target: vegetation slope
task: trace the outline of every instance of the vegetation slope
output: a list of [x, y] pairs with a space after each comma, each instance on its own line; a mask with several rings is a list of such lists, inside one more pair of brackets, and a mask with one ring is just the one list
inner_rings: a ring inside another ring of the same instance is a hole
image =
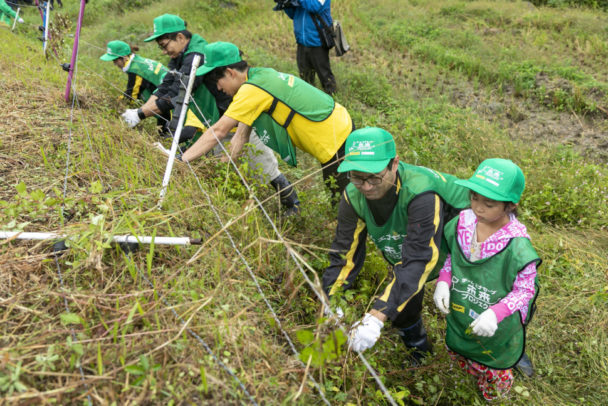
[[[250, 63], [297, 74], [291, 20], [272, 11], [273, 1], [177, 0], [172, 2], [93, 0], [86, 7], [73, 103], [63, 101], [66, 74], [58, 65], [69, 60], [78, 9], [74, 1], [53, 12], [53, 40], [46, 60], [37, 37], [38, 11], [25, 9], [26, 22], [13, 33], [0, 26], [0, 109], [0, 230], [49, 231], [67, 235], [68, 250], [55, 254], [51, 242], [0, 241], [0, 404], [252, 404], [323, 404], [312, 377], [330, 404], [389, 404], [360, 358], [333, 344], [342, 338], [324, 318], [313, 289], [326, 263], [335, 217], [315, 162], [301, 153], [299, 168], [282, 168], [296, 184], [303, 204], [299, 219], [281, 219], [276, 196], [262, 186], [244, 187], [232, 167], [210, 159], [176, 167], [162, 208], [156, 207], [166, 161], [150, 144], [157, 139], [151, 124], [129, 131], [118, 119], [126, 104], [118, 99], [126, 79], [113, 65], [99, 61], [108, 40], [121, 39], [141, 47], [140, 55], [165, 60], [155, 44], [143, 44], [156, 16], [166, 12], [182, 15], [191, 30], [211, 41], [232, 41], [241, 47]], [[535, 318], [529, 327], [527, 349], [538, 370], [534, 379], [518, 377], [508, 404], [604, 404], [608, 394], [608, 276], [605, 259], [608, 254], [607, 108], [608, 14], [595, 9], [537, 7], [528, 2], [462, 1], [334, 0], [333, 14], [344, 26], [353, 51], [332, 61], [339, 84], [338, 101], [348, 107], [358, 126], [380, 126], [395, 134], [401, 159], [467, 178], [482, 159], [498, 156], [512, 159], [522, 167], [528, 180], [520, 213], [544, 262], [539, 272], [542, 287]], [[377, 345], [364, 355], [399, 404], [484, 404], [470, 379], [451, 365], [443, 345], [445, 321], [432, 305], [430, 284], [423, 316], [436, 352], [421, 369], [404, 367], [404, 347], [389, 325]], [[387, 267], [372, 246], [356, 289], [340, 299], [347, 326], [361, 317], [387, 276]], [[144, 245], [129, 255], [110, 242], [112, 236], [121, 234], [201, 237], [202, 246], [176, 247]], [[255, 205], [253, 195], [262, 200], [277, 230]]]

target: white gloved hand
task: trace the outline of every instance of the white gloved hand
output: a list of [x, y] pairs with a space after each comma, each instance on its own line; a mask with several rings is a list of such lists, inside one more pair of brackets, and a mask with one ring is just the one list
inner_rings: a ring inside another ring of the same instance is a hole
[[[333, 309], [333, 315], [336, 316], [338, 320], [342, 319], [344, 317], [344, 313], [342, 309], [340, 307], [336, 307], [334, 311]], [[331, 317], [330, 310], [330, 308], [328, 307], [324, 307], [324, 313], [325, 317]]]
[[449, 314], [450, 292], [450, 288], [447, 282], [441, 281], [436, 283], [436, 287], [433, 298], [436, 306], [441, 312], [445, 314]]
[[18, 23], [24, 23], [24, 20], [20, 17], [17, 19]]
[[496, 315], [493, 310], [489, 309], [479, 315], [470, 325], [473, 333], [479, 336], [484, 337], [492, 337], [497, 329], [497, 319]]
[[376, 342], [380, 336], [382, 327], [384, 323], [373, 315], [366, 313], [362, 321], [354, 323], [351, 329], [351, 333], [349, 337], [349, 346], [353, 351], [361, 352], [372, 347]]
[[139, 117], [137, 109], [127, 109], [121, 116], [130, 129], [134, 127], [141, 121]]

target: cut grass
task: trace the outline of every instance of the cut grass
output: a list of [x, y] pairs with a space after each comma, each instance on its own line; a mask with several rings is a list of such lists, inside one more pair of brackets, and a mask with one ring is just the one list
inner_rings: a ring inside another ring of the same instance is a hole
[[[70, 115], [62, 100], [65, 76], [53, 59], [46, 64], [32, 33], [17, 37], [0, 30], [2, 107], [0, 158], [2, 174], [0, 224], [22, 224], [26, 231], [60, 230], [75, 237], [70, 250], [58, 258], [66, 287], [60, 286], [53, 254], [47, 243], [0, 243], [1, 328], [0, 377], [11, 377], [12, 392], [3, 391], [4, 401], [81, 402], [90, 394], [95, 403], [248, 403], [245, 395], [196, 339], [190, 337], [171, 312], [173, 308], [209, 346], [214, 354], [234, 372], [260, 404], [315, 404], [321, 401], [305, 375], [311, 372], [322, 385], [331, 403], [386, 404], [362, 364], [351, 353], [307, 371], [293, 355], [264, 302], [266, 297], [299, 350], [296, 333], [306, 328], [326, 340], [330, 329], [318, 323], [319, 304], [265, 220], [254, 210], [228, 228], [255, 273], [265, 297], [261, 296], [186, 167], [177, 164], [162, 212], [155, 207], [165, 162], [150, 145], [152, 127], [129, 131], [118, 122], [118, 112], [126, 106], [114, 103], [125, 78], [113, 66], [97, 61], [107, 41], [123, 37], [141, 45], [143, 55], [163, 60], [155, 44], [142, 44], [155, 16], [170, 11], [186, 16], [191, 28], [209, 40], [232, 40], [245, 50], [251, 63], [296, 73], [291, 22], [260, 1], [206, 2], [179, 0], [169, 6], [155, 1], [111, 19], [102, 18], [116, 3], [91, 2], [83, 35], [82, 69], [76, 83], [83, 109], [77, 111], [73, 122], [67, 198], [62, 200]], [[400, 3], [379, 0], [366, 3], [347, 1], [334, 4], [335, 14], [344, 24], [354, 51], [332, 62], [340, 84], [338, 100], [349, 108], [358, 126], [379, 125], [395, 134], [401, 159], [467, 177], [484, 157], [509, 157], [520, 163], [528, 179], [521, 215], [545, 264], [539, 269], [542, 287], [537, 314], [528, 331], [528, 350], [539, 372], [533, 380], [518, 378], [510, 401], [514, 404], [602, 404], [607, 397], [606, 308], [608, 277], [603, 259], [608, 252], [605, 165], [583, 159], [569, 147], [544, 146], [514, 140], [492, 120], [454, 105], [445, 93], [474, 82], [478, 92], [494, 93], [497, 87], [520, 80], [488, 68], [513, 63], [510, 73], [536, 75], [536, 67], [581, 86], [591, 77], [602, 83], [602, 75], [594, 75], [592, 52], [603, 52], [596, 39], [607, 36], [597, 25], [607, 15], [580, 10], [534, 10], [522, 16], [522, 3], [441, 1]], [[408, 403], [445, 404], [483, 404], [472, 382], [451, 365], [443, 348], [444, 322], [432, 305], [428, 287], [424, 318], [437, 354], [419, 371], [403, 370], [403, 345], [388, 325], [376, 347], [365, 354], [394, 396]], [[334, 215], [317, 173], [297, 186], [303, 205], [303, 217], [281, 225], [281, 230], [319, 273], [327, 263], [326, 250], [332, 238]], [[193, 166], [224, 222], [242, 215], [250, 198], [229, 168], [200, 160]], [[107, 248], [108, 236], [127, 233], [202, 237], [206, 241], [199, 258], [188, 264], [197, 248], [144, 247], [129, 260], [115, 247]], [[359, 319], [387, 274], [385, 261], [371, 247], [356, 290], [346, 295], [346, 323]], [[415, 44], [433, 46], [444, 54], [469, 55], [480, 68], [454, 68], [410, 49], [410, 36]], [[291, 179], [307, 177], [319, 168], [310, 157], [300, 155], [300, 168], [286, 171]], [[567, 45], [589, 40], [590, 47], [561, 46], [551, 53], [559, 29]], [[576, 63], [579, 52], [586, 52], [592, 67]], [[66, 316], [64, 297], [79, 323]], [[511, 29], [511, 47], [522, 52], [503, 50]], [[86, 387], [77, 369], [78, 362], [84, 367]], [[65, 12], [74, 15], [76, 4], [66, 4]], [[66, 205], [64, 224], [59, 214], [61, 203]], [[276, 199], [266, 206], [276, 214]], [[495, 26], [499, 33], [480, 34]], [[142, 273], [154, 283], [152, 288], [141, 277]], [[572, 60], [572, 71], [560, 60]], [[268, 190], [260, 188], [256, 192], [268, 197]], [[72, 327], [78, 342], [71, 340]]]

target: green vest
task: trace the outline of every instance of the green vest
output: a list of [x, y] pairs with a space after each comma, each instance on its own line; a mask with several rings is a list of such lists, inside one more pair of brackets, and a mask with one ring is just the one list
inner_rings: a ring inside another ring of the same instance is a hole
[[[188, 45], [187, 49], [184, 53], [185, 56], [191, 53], [196, 52], [204, 55], [204, 51], [207, 44], [208, 44], [206, 40], [197, 34], [193, 34]], [[204, 62], [204, 56], [201, 61], [199, 66], [202, 66]]]
[[[133, 54], [128, 67], [125, 72], [134, 74], [141, 77], [151, 83], [156, 87], [158, 87], [162, 81], [168, 70], [168, 69], [159, 62]], [[145, 89], [140, 96], [145, 103], [148, 100], [152, 93], [149, 89]]]
[[456, 230], [459, 218], [455, 217], [447, 224], [444, 231], [451, 254], [452, 280], [450, 299], [450, 312], [447, 316], [446, 344], [452, 350], [469, 359], [495, 369], [507, 369], [512, 367], [520, 360], [525, 348], [525, 327], [532, 317], [534, 302], [539, 290], [537, 279], [535, 283], [535, 295], [530, 301], [525, 324], [522, 324], [520, 312], [516, 312], [501, 321], [493, 337], [482, 337], [466, 333], [467, 328], [478, 315], [500, 301], [512, 290], [517, 274], [529, 264], [535, 262], [538, 266], [541, 262], [529, 239], [524, 237], [513, 238], [503, 250], [493, 256], [473, 262], [469, 261], [464, 255], [458, 243]]
[[13, 19], [16, 17], [16, 13], [4, 0], [0, 0], [0, 20], [10, 26], [11, 24], [11, 19]]
[[[375, 244], [381, 251], [388, 262], [394, 265], [402, 260], [402, 244], [407, 234], [408, 220], [408, 206], [412, 199], [423, 193], [431, 191], [439, 195], [447, 205], [460, 209], [467, 207], [470, 202], [468, 189], [454, 183], [458, 178], [451, 175], [441, 173], [428, 168], [410, 165], [400, 162], [398, 170], [401, 182], [397, 204], [387, 222], [381, 226], [377, 225], [364, 197], [352, 183], [347, 186], [346, 191], [349, 200], [356, 213], [366, 224], [368, 233]], [[428, 278], [432, 279], [436, 278], [447, 256], [447, 247], [444, 236], [439, 249], [439, 257], [437, 263]]]
[[[260, 88], [273, 97], [273, 101], [269, 110], [264, 112], [252, 123], [261, 141], [270, 148], [278, 152], [284, 161], [293, 166], [297, 165], [295, 148], [286, 130], [295, 115], [298, 114], [311, 121], [318, 122], [325, 120], [332, 114], [335, 104], [334, 98], [302, 80], [290, 74], [278, 72], [270, 68], [250, 68], [248, 72], [248, 83]], [[273, 116], [276, 106], [279, 101], [286, 105], [291, 111], [286, 120], [282, 123], [277, 122]]]
[[164, 77], [167, 73], [168, 69], [162, 65], [162, 63], [146, 58], [144, 58], [134, 54], [125, 73], [126, 72], [135, 74], [150, 82], [157, 87], [162, 83]]
[[219, 118], [219, 110], [218, 110], [215, 98], [207, 88], [203, 82], [192, 92], [192, 100], [190, 100], [188, 107], [203, 124], [210, 126], [214, 124]]
[[[189, 110], [193, 112], [198, 119], [205, 125], [212, 126], [219, 118], [219, 113], [215, 98], [207, 88], [203, 82], [197, 88], [192, 90], [192, 100], [189, 101]], [[203, 54], [207, 43], [199, 34], [193, 34], [193, 35], [184, 54], [185, 55], [195, 52]], [[199, 132], [189, 143], [194, 143], [200, 136]], [[204, 56], [203, 56], [199, 65], [202, 66], [204, 62]]]

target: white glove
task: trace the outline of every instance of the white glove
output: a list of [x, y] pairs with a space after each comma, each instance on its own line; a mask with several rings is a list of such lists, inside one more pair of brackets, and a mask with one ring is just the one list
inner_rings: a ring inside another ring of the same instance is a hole
[[433, 298], [436, 306], [441, 312], [445, 314], [449, 314], [450, 292], [450, 288], [447, 282], [441, 281], [436, 283], [436, 287]]
[[479, 336], [484, 337], [492, 337], [497, 329], [497, 319], [496, 315], [493, 310], [489, 309], [479, 315], [470, 325], [473, 333]]
[[24, 23], [24, 21], [20, 16], [17, 20], [18, 23]]
[[130, 129], [134, 127], [141, 121], [138, 114], [137, 109], [127, 109], [121, 116]]
[[[337, 308], [333, 311], [333, 315], [337, 317], [338, 320], [342, 319], [344, 317], [344, 313], [342, 309], [339, 307], [335, 307]], [[331, 317], [330, 310], [329, 306], [324, 308], [324, 313], [325, 317]]]
[[351, 333], [349, 337], [349, 346], [353, 351], [361, 352], [372, 347], [376, 342], [380, 336], [382, 327], [384, 323], [374, 316], [368, 313], [366, 313], [362, 321], [354, 323], [351, 329]]

